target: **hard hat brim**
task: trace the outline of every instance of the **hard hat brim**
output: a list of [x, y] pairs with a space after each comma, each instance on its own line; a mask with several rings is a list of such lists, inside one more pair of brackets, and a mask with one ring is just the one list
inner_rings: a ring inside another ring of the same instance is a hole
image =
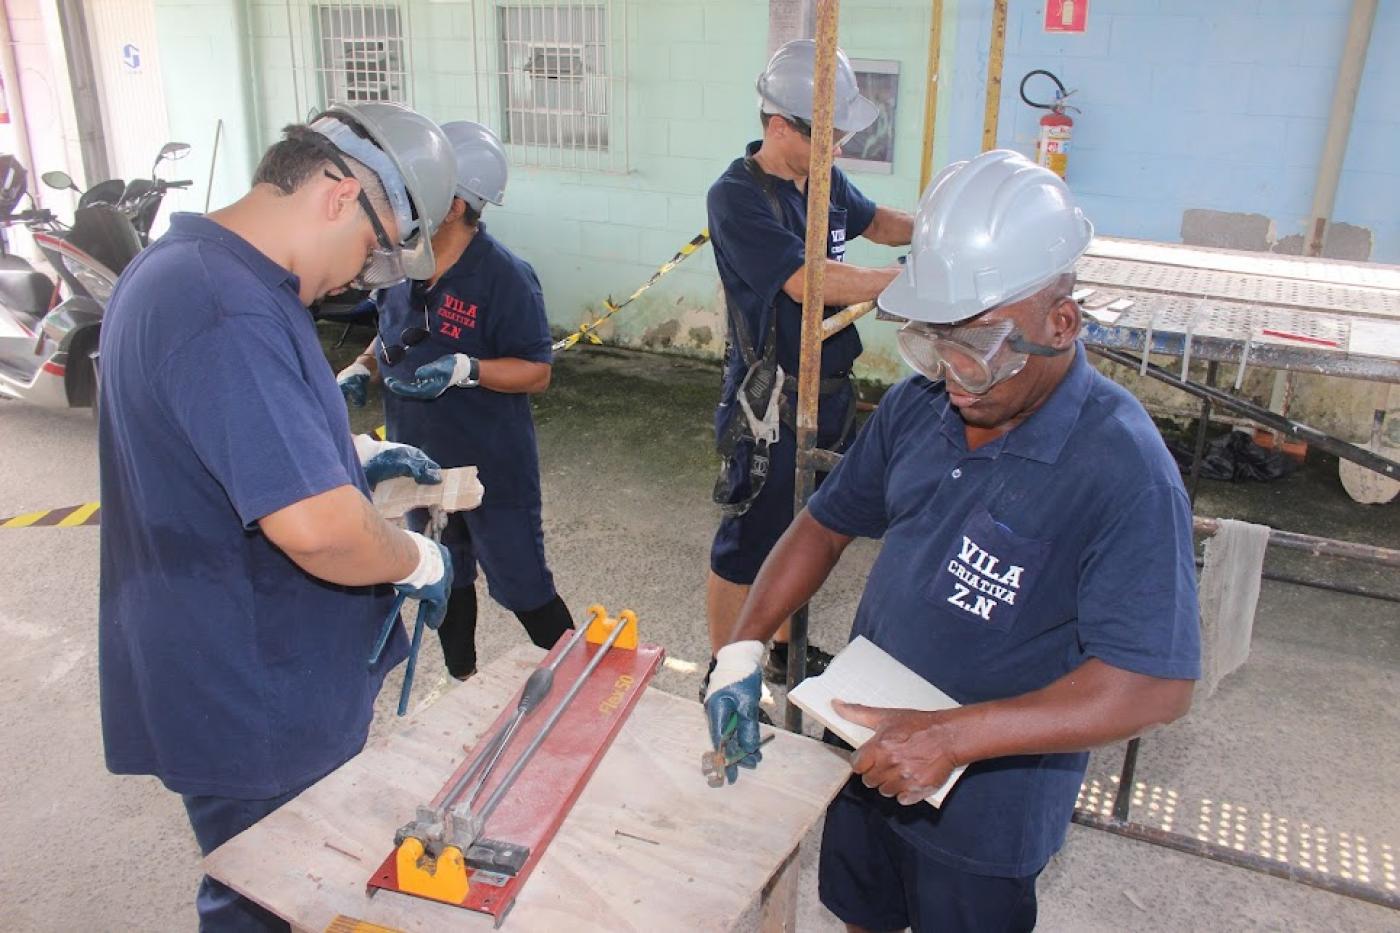
[[858, 95], [856, 99], [851, 102], [845, 123], [849, 123], [851, 125], [841, 125], [837, 128], [843, 132], [857, 133], [867, 129], [877, 119], [880, 111], [878, 105], [862, 95]]

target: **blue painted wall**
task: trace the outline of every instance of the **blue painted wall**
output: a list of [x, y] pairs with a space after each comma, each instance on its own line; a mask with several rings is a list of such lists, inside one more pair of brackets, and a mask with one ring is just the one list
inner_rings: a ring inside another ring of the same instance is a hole
[[[1072, 186], [1102, 233], [1179, 242], [1183, 210], [1194, 208], [1263, 214], [1276, 221], [1278, 237], [1304, 233], [1350, 9], [1350, 0], [1091, 0], [1085, 35], [1057, 35], [1043, 32], [1044, 3], [1011, 0], [998, 145], [1031, 152], [1040, 113], [1025, 106], [1016, 94], [1020, 77], [1035, 67], [1049, 69], [1077, 92], [1071, 100], [1085, 112], [1077, 116], [1069, 173]], [[1373, 260], [1400, 263], [1400, 29], [1400, 3], [1380, 3], [1333, 218], [1374, 232]], [[949, 0], [946, 27], [956, 32], [958, 52], [948, 78], [953, 99], [947, 114], [948, 156], [961, 159], [975, 153], [980, 142], [991, 3]]]

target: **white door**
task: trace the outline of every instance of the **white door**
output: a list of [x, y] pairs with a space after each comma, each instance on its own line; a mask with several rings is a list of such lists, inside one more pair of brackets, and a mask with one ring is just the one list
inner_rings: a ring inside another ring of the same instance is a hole
[[[170, 138], [156, 37], [154, 0], [85, 0], [83, 7], [89, 30], [94, 68], [97, 77], [104, 130], [112, 174], [125, 180], [150, 176], [159, 148]], [[175, 190], [168, 194], [160, 212], [153, 235], [162, 231], [172, 210], [186, 209], [181, 201], [192, 196]], [[196, 160], [190, 158], [177, 164], [165, 163], [160, 172], [165, 179], [188, 178]]]

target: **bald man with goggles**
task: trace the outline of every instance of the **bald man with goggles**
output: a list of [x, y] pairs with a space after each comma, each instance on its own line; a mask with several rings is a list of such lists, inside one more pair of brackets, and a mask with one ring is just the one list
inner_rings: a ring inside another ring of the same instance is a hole
[[[744, 765], [759, 764], [757, 715], [762, 643], [793, 610], [810, 601], [855, 536], [882, 540], [850, 633], [871, 641], [963, 705], [941, 713], [837, 704], [840, 715], [875, 731], [852, 760], [853, 776], [827, 812], [819, 871], [821, 901], [853, 930], [1030, 930], [1036, 923], [1035, 879], [1063, 842], [1091, 748], [1134, 736], [1185, 713], [1201, 668], [1190, 506], [1176, 466], [1140, 403], [1089, 365], [1079, 344], [1080, 311], [1071, 297], [1074, 266], [1093, 230], [1059, 177], [1010, 151], [993, 151], [943, 170], [920, 201], [907, 268], [879, 295], [881, 309], [905, 319], [897, 344], [917, 374], [891, 389], [841, 462], [772, 551], [717, 659], [706, 708], [713, 740]], [[961, 765], [965, 772], [937, 809], [923, 801]]]

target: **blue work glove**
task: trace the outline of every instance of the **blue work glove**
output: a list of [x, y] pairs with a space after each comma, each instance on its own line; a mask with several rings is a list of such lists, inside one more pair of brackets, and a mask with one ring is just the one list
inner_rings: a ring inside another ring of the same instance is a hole
[[407, 532], [419, 549], [419, 562], [412, 574], [393, 584], [399, 594], [419, 601], [419, 617], [430, 629], [437, 629], [444, 620], [451, 591], [453, 573], [450, 555], [444, 546], [418, 533]]
[[368, 368], [358, 359], [337, 374], [337, 384], [346, 400], [347, 405], [362, 409], [366, 405], [368, 385], [372, 374]]
[[760, 701], [762, 688], [760, 666], [764, 648], [760, 641], [744, 641], [724, 646], [717, 652], [705, 699], [705, 710], [713, 747], [724, 752], [726, 759], [735, 762], [726, 766], [726, 780], [732, 784], [737, 780], [739, 767], [755, 768], [761, 760], [759, 722]]
[[380, 482], [391, 477], [404, 476], [412, 477], [419, 484], [435, 485], [441, 483], [442, 477], [440, 466], [418, 448], [403, 444], [377, 440], [367, 435], [354, 435], [353, 442], [368, 483], [372, 489]]
[[471, 373], [477, 365], [473, 358], [465, 354], [448, 354], [415, 370], [415, 378], [411, 380], [400, 379], [392, 376], [386, 377], [385, 384], [388, 389], [401, 396], [419, 399], [432, 399], [441, 395], [449, 388], [456, 386], [472, 387], [477, 384]]

